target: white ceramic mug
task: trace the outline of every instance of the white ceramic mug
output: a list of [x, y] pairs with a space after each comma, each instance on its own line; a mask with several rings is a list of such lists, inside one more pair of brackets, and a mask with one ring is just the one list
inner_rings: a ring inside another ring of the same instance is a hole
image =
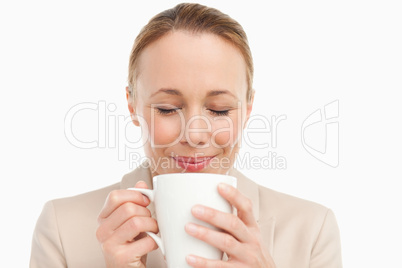
[[155, 176], [153, 179], [153, 190], [136, 188], [129, 188], [145, 195], [154, 203], [159, 230], [161, 238], [153, 233], [147, 232], [147, 234], [155, 240], [165, 258], [169, 268], [178, 268], [191, 267], [186, 262], [185, 257], [190, 254], [200, 256], [209, 259], [221, 259], [223, 253], [218, 249], [202, 241], [191, 236], [185, 232], [185, 225], [190, 222], [206, 226], [217, 231], [217, 228], [195, 218], [191, 213], [191, 209], [194, 205], [199, 204], [210, 207], [223, 212], [232, 213], [232, 207], [218, 192], [217, 188], [219, 183], [226, 183], [236, 188], [237, 182], [235, 177], [226, 175], [206, 173], [173, 173]]

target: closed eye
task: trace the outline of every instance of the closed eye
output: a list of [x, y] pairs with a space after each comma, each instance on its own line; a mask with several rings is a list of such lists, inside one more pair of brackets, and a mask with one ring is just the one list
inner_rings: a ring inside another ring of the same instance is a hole
[[172, 114], [176, 112], [178, 110], [180, 110], [180, 108], [167, 109], [161, 108], [156, 108], [156, 109], [159, 114], [166, 115]]
[[[174, 108], [170, 109], [162, 108], [158, 107], [157, 109], [156, 107], [157, 112], [162, 115], [168, 115], [176, 113], [179, 110], [181, 110], [181, 108]], [[212, 115], [217, 116], [228, 116], [230, 110], [216, 110], [208, 109]]]
[[209, 110], [213, 115], [220, 116], [227, 116], [229, 114], [229, 110], [224, 110], [220, 111], [214, 110], [209, 109]]

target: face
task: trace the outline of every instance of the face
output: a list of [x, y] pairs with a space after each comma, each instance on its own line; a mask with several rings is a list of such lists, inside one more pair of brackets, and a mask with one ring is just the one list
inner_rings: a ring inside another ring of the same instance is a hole
[[251, 112], [252, 102], [247, 102], [246, 97], [247, 90], [246, 65], [240, 51], [228, 42], [213, 34], [194, 34], [182, 31], [174, 31], [147, 46], [139, 56], [135, 104], [127, 94], [130, 112], [133, 116], [133, 123], [142, 128], [146, 156], [149, 158], [153, 175], [169, 173], [192, 172], [201, 172], [225, 174], [234, 163], [237, 152], [239, 151], [242, 131]]

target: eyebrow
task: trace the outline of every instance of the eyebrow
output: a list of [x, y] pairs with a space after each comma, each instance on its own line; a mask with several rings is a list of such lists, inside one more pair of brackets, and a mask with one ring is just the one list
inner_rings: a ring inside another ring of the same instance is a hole
[[[171, 95], [179, 96], [183, 96], [183, 95], [180, 91], [176, 89], [166, 88], [161, 88], [156, 92], [152, 94], [151, 93], [151, 97], [160, 93], [165, 93]], [[226, 94], [230, 95], [235, 98], [237, 97], [234, 94], [228, 90], [224, 89], [221, 89], [217, 90], [211, 90], [207, 93], [207, 97], [217, 96], [219, 95]]]
[[179, 90], [175, 89], [166, 88], [162, 88], [160, 89], [156, 92], [152, 94], [151, 95], [152, 98], [153, 96], [158, 94], [159, 93], [165, 93], [171, 95], [181, 96], [183, 95]]
[[217, 90], [212, 90], [208, 92], [207, 97], [215, 96], [223, 94], [227, 94], [232, 96], [232, 97], [236, 98], [236, 97], [233, 93], [228, 90], [222, 89], [224, 90], [221, 89]]

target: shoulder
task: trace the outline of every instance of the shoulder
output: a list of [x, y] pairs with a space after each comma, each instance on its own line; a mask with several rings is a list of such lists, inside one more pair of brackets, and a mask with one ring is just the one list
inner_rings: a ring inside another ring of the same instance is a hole
[[259, 201], [261, 210], [270, 210], [274, 214], [278, 215], [282, 215], [281, 218], [288, 219], [291, 217], [294, 219], [299, 217], [311, 219], [323, 219], [327, 213], [329, 209], [325, 206], [321, 204], [290, 195], [273, 190], [260, 185], [258, 186], [259, 192]]
[[[32, 267], [39, 267], [39, 264], [44, 258], [48, 263], [47, 267], [65, 267], [66, 262], [73, 267], [89, 267], [93, 265], [97, 267], [104, 267], [101, 249], [96, 239], [95, 233], [97, 226], [97, 221], [98, 215], [102, 208], [108, 194], [112, 191], [120, 188], [120, 183], [118, 183], [107, 187], [86, 193], [74, 196], [52, 200], [46, 203], [38, 220], [34, 233], [34, 237], [32, 246], [31, 261]], [[38, 262], [38, 266], [34, 265]]]
[[283, 263], [287, 263], [289, 267], [294, 267], [298, 265], [302, 267], [342, 267], [341, 260], [341, 252], [340, 235], [339, 230], [335, 216], [331, 209], [321, 204], [293, 196], [270, 189], [257, 184], [258, 192], [259, 223], [261, 228], [261, 232], [268, 241], [268, 248], [272, 248], [277, 264]]
[[95, 223], [99, 213], [101, 210], [109, 193], [120, 188], [120, 182], [112, 185], [96, 190], [74, 196], [61, 198], [48, 201], [45, 206], [44, 210], [51, 209], [57, 222], [57, 224], [61, 230], [66, 229], [73, 229], [75, 224], [81, 224], [86, 221], [93, 223]]
[[85, 193], [69, 197], [66, 197], [52, 200], [48, 202], [52, 204], [54, 211], [58, 219], [67, 220], [72, 218], [70, 217], [82, 217], [80, 218], [96, 217], [102, 208], [107, 197], [110, 192], [114, 190], [120, 189], [120, 182], [112, 185], [99, 189]]
[[271, 232], [262, 231], [266, 233], [271, 234], [272, 244], [275, 259], [278, 265], [282, 264], [287, 267], [326, 267], [337, 268], [342, 267], [341, 246], [339, 230], [335, 216], [332, 210], [320, 204], [282, 193], [260, 186], [259, 185], [260, 201], [260, 208], [261, 224], [268, 223], [270, 218], [275, 224], [270, 228], [275, 230]]
[[293, 221], [297, 219], [310, 221], [315, 220], [322, 221], [327, 213], [329, 209], [323, 205], [294, 196], [276, 191], [258, 184], [237, 170], [233, 170], [231, 174], [238, 178], [239, 189], [249, 197], [252, 201], [258, 203], [253, 207], [258, 210], [260, 220], [269, 219], [273, 217], [278, 221], [286, 221], [291, 218]]
[[258, 186], [259, 190], [259, 197], [260, 218], [263, 222], [273, 218], [275, 222], [275, 232], [278, 239], [282, 238], [284, 242], [291, 237], [294, 241], [298, 241], [296, 244], [305, 246], [310, 249], [330, 247], [334, 249], [328, 252], [339, 254], [340, 250], [339, 230], [335, 215], [331, 209], [321, 204], [279, 192], [273, 190], [262, 186]]
[[310, 237], [317, 237], [326, 220], [336, 224], [335, 218], [331, 210], [327, 207], [321, 204], [294, 196], [276, 191], [258, 184], [247, 177], [236, 169], [231, 173], [241, 179], [242, 188], [256, 189], [252, 191], [248, 190], [249, 192], [248, 196], [255, 203], [252, 208], [257, 210], [256, 217], [262, 225], [274, 220], [275, 222], [277, 232], [296, 233], [299, 235], [305, 235], [310, 232]]
[[51, 202], [55, 205], [58, 206], [62, 206], [81, 205], [85, 204], [87, 205], [92, 204], [96, 204], [100, 201], [104, 202], [107, 196], [111, 191], [115, 190], [120, 189], [120, 183], [118, 183], [99, 189], [84, 193], [73, 196], [56, 199], [49, 201]]
[[141, 165], [137, 168], [130, 172], [124, 175], [120, 182], [114, 184], [106, 187], [85, 193], [69, 197], [61, 198], [49, 201], [47, 207], [49, 207], [49, 202], [57, 214], [69, 216], [72, 214], [82, 214], [83, 218], [88, 218], [89, 215], [93, 215], [99, 213], [103, 206], [106, 199], [108, 195], [111, 191], [121, 189], [125, 189], [130, 187], [134, 187], [135, 183], [140, 180], [144, 180], [148, 185], [151, 185], [150, 173], [149, 169]]

